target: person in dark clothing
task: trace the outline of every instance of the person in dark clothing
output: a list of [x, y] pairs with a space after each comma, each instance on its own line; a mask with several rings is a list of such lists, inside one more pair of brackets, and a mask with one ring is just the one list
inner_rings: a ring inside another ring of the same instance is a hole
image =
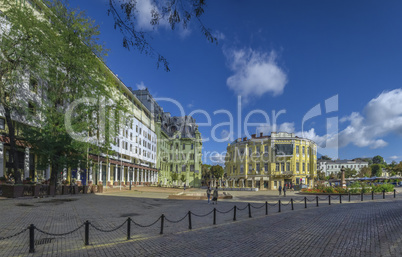
[[278, 189], [279, 191], [279, 195], [281, 195], [282, 191], [282, 186], [280, 184]]
[[286, 187], [283, 188], [284, 195], [286, 198]]

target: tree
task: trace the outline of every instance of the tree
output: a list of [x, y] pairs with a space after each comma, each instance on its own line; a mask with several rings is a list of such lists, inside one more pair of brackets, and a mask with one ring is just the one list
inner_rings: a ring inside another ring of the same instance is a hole
[[[99, 153], [101, 149], [106, 152], [110, 149], [110, 138], [117, 133], [112, 128], [102, 131], [100, 129], [101, 122], [99, 109], [102, 99], [112, 98], [113, 87], [117, 87], [101, 61], [101, 57], [105, 55], [103, 47], [97, 43], [98, 27], [94, 26], [92, 21], [82, 12], [70, 9], [58, 0], [47, 2], [51, 20], [52, 27], [47, 36], [42, 38], [41, 42], [51, 41], [52, 45], [48, 47], [43, 56], [46, 61], [46, 67], [48, 71], [43, 77], [42, 90], [45, 96], [36, 107], [42, 119], [38, 119], [36, 115], [31, 115], [32, 121], [36, 121], [36, 126], [28, 126], [24, 127], [25, 140], [32, 146], [32, 151], [39, 156], [39, 167], [44, 168], [50, 165], [51, 169], [50, 183], [56, 185], [57, 176], [66, 168], [71, 167], [89, 170], [90, 161], [89, 155], [95, 152]], [[83, 100], [82, 104], [78, 105], [68, 116], [70, 106], [75, 100]], [[82, 136], [81, 140], [77, 140], [71, 136], [71, 130]], [[121, 106], [120, 100], [114, 97], [117, 106]], [[99, 138], [104, 135], [106, 139], [101, 144]], [[89, 104], [89, 100], [84, 99], [93, 99], [96, 104]], [[114, 125], [118, 127], [121, 116]], [[70, 120], [70, 125], [66, 121], [67, 115]], [[86, 140], [92, 137], [98, 140]]]
[[[129, 50], [133, 48], [140, 52], [157, 58], [157, 68], [161, 63], [166, 71], [170, 71], [168, 60], [149, 44], [149, 33], [137, 25], [138, 14], [139, 12], [136, 0], [109, 0], [108, 16], [111, 14], [114, 19], [114, 27], [122, 33], [123, 37], [123, 47]], [[170, 25], [170, 29], [174, 30], [180, 23], [185, 30], [190, 22], [195, 19], [199, 25], [201, 32], [210, 43], [217, 42], [217, 38], [213, 36], [209, 29], [202, 22], [201, 18], [204, 13], [206, 5], [206, 0], [153, 0], [151, 4], [152, 6], [152, 10], [150, 10], [151, 19], [148, 23], [155, 29], [159, 26], [162, 21]]]
[[317, 176], [319, 180], [326, 180], [325, 172], [324, 172], [320, 170], [317, 171]]
[[375, 155], [372, 159], [373, 164], [378, 164], [382, 165], [385, 164], [383, 157], [382, 157], [378, 155], [376, 157]]
[[210, 170], [212, 175], [217, 179], [219, 179], [223, 177], [224, 171], [223, 167], [219, 165], [216, 165], [212, 166]]
[[183, 173], [180, 177], [180, 180], [183, 184], [186, 180], [186, 177]]
[[[20, 135], [16, 133], [16, 128], [28, 123], [24, 117], [29, 111], [33, 111], [33, 102], [26, 102], [30, 97], [29, 92], [37, 90], [39, 78], [46, 73], [43, 57], [51, 42], [42, 40], [44, 34], [51, 34], [49, 22], [44, 19], [40, 19], [34, 14], [33, 9], [14, 0], [4, 0], [0, 2], [0, 9], [4, 11], [0, 18], [0, 103], [4, 110], [4, 115], [7, 126], [10, 145], [10, 161], [13, 165], [12, 170], [15, 179], [15, 183], [21, 183], [21, 175], [19, 163], [17, 140], [20, 139]], [[25, 88], [28, 83], [29, 89]]]
[[324, 155], [319, 158], [322, 160], [331, 160], [333, 159], [327, 156], [328, 155]]
[[178, 173], [172, 172], [170, 174], [172, 181], [173, 182], [178, 180]]
[[356, 175], [357, 175], [357, 171], [355, 169], [347, 168], [345, 170], [345, 178], [350, 178]]
[[359, 177], [371, 177], [372, 172], [370, 167], [362, 167], [357, 175]]
[[376, 176], [378, 177], [382, 176], [382, 166], [379, 164], [375, 164], [371, 165], [372, 176]]

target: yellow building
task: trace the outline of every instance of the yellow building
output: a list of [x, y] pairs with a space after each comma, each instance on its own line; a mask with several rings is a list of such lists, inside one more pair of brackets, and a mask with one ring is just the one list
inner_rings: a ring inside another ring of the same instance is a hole
[[261, 189], [266, 189], [277, 190], [279, 186], [290, 185], [305, 185], [312, 187], [317, 176], [317, 144], [311, 140], [304, 138], [299, 138], [292, 133], [280, 132], [272, 132], [270, 136], [264, 136], [261, 132], [259, 138], [254, 134], [250, 139], [246, 138], [236, 140], [227, 146], [227, 156], [225, 164], [228, 177], [228, 185], [232, 187], [255, 187]]

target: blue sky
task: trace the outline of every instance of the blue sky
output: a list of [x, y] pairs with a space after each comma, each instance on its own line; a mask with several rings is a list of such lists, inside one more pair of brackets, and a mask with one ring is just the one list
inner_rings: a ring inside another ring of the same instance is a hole
[[[244, 129], [238, 130], [238, 96], [241, 96], [241, 123], [243, 124], [248, 113], [258, 109], [266, 112], [270, 119], [269, 126], [261, 114], [251, 114], [249, 121], [261, 124], [247, 129], [249, 134], [262, 131], [266, 134], [272, 130], [273, 112], [287, 111], [278, 116], [276, 130], [293, 132], [310, 138], [327, 150], [339, 145], [338, 153], [332, 157], [346, 158], [383, 156], [387, 162], [402, 160], [402, 74], [400, 70], [402, 66], [402, 2], [398, 1], [237, 1], [230, 0], [208, 1], [203, 21], [219, 39], [219, 45], [209, 43], [200, 32], [196, 22], [192, 22], [187, 30], [179, 29], [172, 31], [164, 24], [150, 32], [152, 46], [169, 60], [171, 72], [156, 68], [156, 60], [148, 56], [124, 49], [120, 32], [114, 30], [112, 17], [107, 16], [106, 0], [70, 0], [71, 6], [83, 8], [100, 26], [100, 38], [110, 50], [106, 63], [129, 87], [136, 88], [146, 86], [155, 97], [170, 97], [181, 103], [187, 114], [199, 109], [204, 110], [211, 118], [211, 125], [200, 125], [200, 130], [204, 138], [210, 138], [204, 144], [204, 158], [214, 152], [223, 154], [230, 139], [246, 136]], [[138, 0], [143, 11], [137, 22], [146, 30], [150, 29], [147, 22], [147, 6], [151, 5], [151, 0]], [[307, 112], [318, 104], [322, 114], [305, 121], [302, 132], [302, 121]], [[233, 116], [233, 130], [227, 125], [213, 130], [214, 126], [230, 121], [227, 114], [213, 114], [222, 109], [229, 111]], [[175, 115], [180, 115], [178, 108], [170, 104], [161, 102], [161, 107]], [[206, 123], [207, 119], [203, 113], [193, 115], [199, 123]], [[325, 107], [325, 101], [333, 96], [331, 113]], [[230, 138], [224, 142], [213, 141], [212, 136], [219, 138]], [[326, 122], [331, 118], [330, 127]]]

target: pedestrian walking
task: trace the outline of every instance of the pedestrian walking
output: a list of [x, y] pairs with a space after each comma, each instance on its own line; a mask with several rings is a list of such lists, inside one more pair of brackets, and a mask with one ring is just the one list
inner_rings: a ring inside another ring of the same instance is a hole
[[184, 192], [186, 189], [186, 182], [184, 185]]
[[209, 186], [208, 187], [206, 191], [207, 196], [208, 200], [208, 204], [210, 204], [210, 202], [211, 190]]
[[215, 204], [213, 203], [217, 204], [218, 196], [218, 188], [217, 186], [213, 192], [213, 196], [212, 203]]
[[281, 195], [282, 191], [282, 187], [283, 186], [279, 185], [279, 190], [278, 188], [279, 192], [279, 195]]
[[286, 187], [283, 188], [284, 195], [286, 198]]

